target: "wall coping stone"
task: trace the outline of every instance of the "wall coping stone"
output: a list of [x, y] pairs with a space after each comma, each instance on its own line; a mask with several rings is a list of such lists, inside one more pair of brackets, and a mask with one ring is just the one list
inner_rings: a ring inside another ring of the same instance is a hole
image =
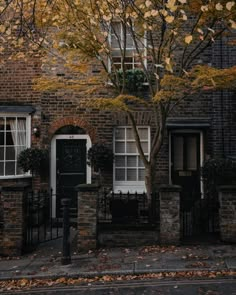
[[2, 192], [3, 191], [24, 191], [25, 189], [30, 187], [31, 186], [27, 183], [18, 183], [20, 184], [15, 184], [4, 186], [3, 186], [0, 188]]
[[182, 190], [181, 186], [177, 185], [162, 184], [164, 185], [160, 185], [159, 188], [159, 192], [180, 192]]
[[221, 185], [223, 186], [219, 186], [218, 189], [219, 192], [236, 192], [236, 185]]
[[75, 189], [77, 191], [85, 192], [86, 191], [98, 191], [98, 190], [100, 186], [96, 184], [80, 184], [76, 186]]

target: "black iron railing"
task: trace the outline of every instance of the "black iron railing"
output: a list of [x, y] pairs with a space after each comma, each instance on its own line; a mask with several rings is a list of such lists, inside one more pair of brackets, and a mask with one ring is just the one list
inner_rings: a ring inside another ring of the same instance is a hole
[[117, 193], [104, 191], [104, 192], [99, 194], [98, 203], [98, 220], [100, 224], [151, 224], [157, 224], [159, 221], [159, 199], [157, 193], [153, 193], [150, 201], [149, 201], [146, 193], [123, 193], [121, 192]]
[[25, 216], [25, 246], [26, 250], [40, 243], [55, 239], [56, 239], [62, 236], [61, 222], [56, 218], [52, 218], [52, 197], [51, 192], [46, 191], [42, 191], [34, 192], [32, 191], [27, 193], [25, 196], [25, 206], [24, 210]]

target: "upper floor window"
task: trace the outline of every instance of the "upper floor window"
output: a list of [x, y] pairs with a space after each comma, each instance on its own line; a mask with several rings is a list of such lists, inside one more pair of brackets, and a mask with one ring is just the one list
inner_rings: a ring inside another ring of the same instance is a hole
[[[112, 63], [116, 69], [122, 69], [122, 57], [124, 60], [125, 70], [133, 69], [141, 67], [140, 58], [138, 53], [136, 47], [132, 33], [133, 28], [129, 28], [127, 25], [124, 27], [121, 22], [112, 22], [110, 30], [110, 43], [112, 51], [111, 53]], [[136, 37], [137, 41], [137, 45], [141, 54], [144, 52], [144, 39], [141, 37], [142, 41]]]
[[30, 146], [30, 116], [18, 115], [14, 114], [10, 115], [11, 114], [3, 115], [1, 113], [0, 118], [0, 178], [8, 178], [20, 176], [24, 176], [25, 175], [22, 170], [18, 167], [17, 163], [17, 159], [20, 152]]
[[[114, 152], [115, 156], [114, 169], [114, 190], [138, 191], [144, 192], [145, 188], [145, 168], [143, 163], [139, 155], [136, 145], [134, 137], [132, 128], [129, 126], [115, 128], [114, 135]], [[138, 131], [141, 143], [145, 156], [148, 158], [150, 151], [150, 131], [149, 127], [138, 126]]]

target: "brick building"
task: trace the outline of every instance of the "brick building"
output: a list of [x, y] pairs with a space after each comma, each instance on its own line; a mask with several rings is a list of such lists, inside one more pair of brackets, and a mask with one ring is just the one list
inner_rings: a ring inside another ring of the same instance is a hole
[[[84, 183], [92, 183], [95, 179], [94, 172], [87, 163], [87, 151], [96, 142], [102, 141], [112, 148], [115, 155], [113, 171], [103, 175], [105, 180], [104, 185], [116, 192], [120, 191], [125, 192], [144, 192], [144, 167], [138, 156], [131, 130], [131, 125], [125, 115], [84, 108], [79, 105], [80, 94], [75, 91], [50, 91], [40, 92], [33, 89], [33, 79], [42, 76], [42, 67], [38, 60], [33, 58], [27, 62], [21, 61], [10, 61], [1, 66], [0, 85], [0, 186], [5, 187], [18, 187], [24, 184], [32, 185], [32, 175], [28, 172], [24, 174], [17, 164], [17, 156], [19, 152], [28, 147], [41, 147], [49, 150], [49, 168], [41, 176], [33, 177], [33, 189], [53, 189], [52, 208], [52, 217], [56, 217], [60, 209], [60, 203], [59, 190], [63, 187], [66, 193], [72, 196], [72, 209], [77, 210], [77, 196], [73, 189], [76, 185]], [[199, 94], [182, 102], [174, 111], [168, 120], [165, 139], [157, 163], [158, 176], [156, 184], [179, 184], [190, 197], [190, 202], [194, 203], [195, 194], [199, 198], [203, 198], [203, 185], [200, 179], [200, 168], [207, 159], [217, 157], [236, 157], [236, 107], [235, 92], [220, 92]], [[226, 40], [218, 40], [207, 52], [203, 59], [214, 66], [223, 68], [235, 65], [236, 59], [236, 49], [226, 45]], [[140, 109], [135, 113], [143, 146], [146, 154], [150, 153], [151, 136], [154, 127], [151, 112], [147, 109]], [[97, 75], [97, 65], [91, 67], [91, 75]]]

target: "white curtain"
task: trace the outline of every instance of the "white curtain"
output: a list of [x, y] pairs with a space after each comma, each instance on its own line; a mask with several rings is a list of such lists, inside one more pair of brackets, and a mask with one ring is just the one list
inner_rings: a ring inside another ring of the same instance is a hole
[[13, 139], [14, 147], [16, 150], [17, 140], [16, 128], [17, 130], [16, 126], [17, 128], [16, 124], [16, 120], [15, 118], [10, 120], [9, 121], [11, 132], [12, 139]]
[[26, 144], [26, 120], [24, 119], [18, 119], [18, 143], [16, 143], [20, 146], [24, 146], [25, 148]]
[[[15, 120], [17, 119], [11, 119], [13, 120], [9, 120], [10, 127], [11, 129], [11, 133], [13, 141], [16, 154], [16, 156], [18, 156], [20, 152], [20, 151], [24, 149], [26, 145], [26, 121], [25, 119], [21, 119]], [[16, 147], [17, 145], [18, 147], [18, 148]]]

